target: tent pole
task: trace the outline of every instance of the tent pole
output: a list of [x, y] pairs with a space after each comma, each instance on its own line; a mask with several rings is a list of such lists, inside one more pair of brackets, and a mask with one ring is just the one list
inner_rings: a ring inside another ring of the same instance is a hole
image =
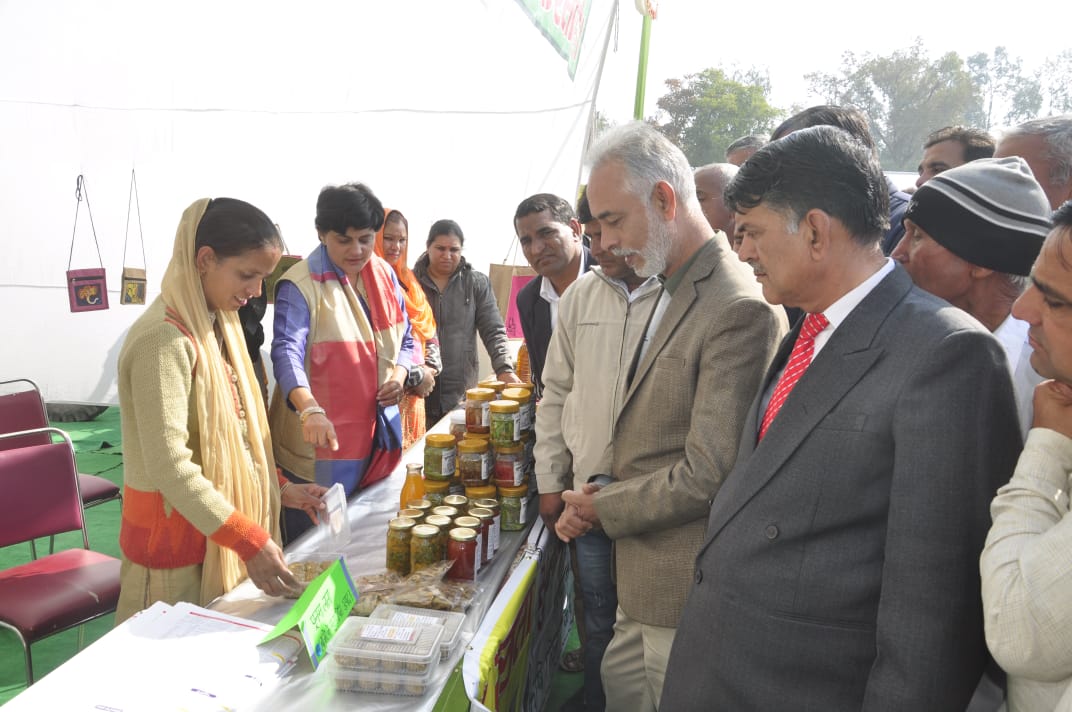
[[643, 120], [643, 111], [645, 98], [646, 80], [646, 74], [648, 59], [651, 24], [651, 16], [646, 11], [643, 15], [643, 21], [637, 79], [633, 118], [637, 120]]

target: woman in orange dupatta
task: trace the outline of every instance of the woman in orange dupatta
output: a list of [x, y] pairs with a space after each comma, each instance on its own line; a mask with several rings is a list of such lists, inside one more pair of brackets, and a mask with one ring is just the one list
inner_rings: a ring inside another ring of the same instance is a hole
[[435, 319], [423, 289], [415, 276], [407, 265], [408, 222], [400, 211], [386, 208], [383, 227], [376, 234], [375, 253], [392, 266], [402, 287], [407, 314], [411, 325], [415, 351], [406, 384], [406, 394], [400, 403], [404, 450], [425, 435], [425, 416], [424, 397], [434, 388], [435, 378], [442, 368]]

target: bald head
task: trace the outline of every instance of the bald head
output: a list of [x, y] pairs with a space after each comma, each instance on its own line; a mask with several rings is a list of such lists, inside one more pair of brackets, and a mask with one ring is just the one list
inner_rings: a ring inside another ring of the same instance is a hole
[[734, 214], [725, 208], [722, 196], [724, 189], [737, 173], [738, 167], [730, 163], [713, 163], [697, 169], [694, 174], [697, 197], [699, 201], [704, 215], [711, 227], [724, 231], [732, 244]]

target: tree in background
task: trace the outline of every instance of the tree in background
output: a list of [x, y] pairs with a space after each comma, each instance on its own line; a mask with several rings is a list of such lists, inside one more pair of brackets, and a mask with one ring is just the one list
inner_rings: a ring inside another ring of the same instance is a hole
[[1045, 88], [1048, 106], [1048, 113], [1051, 115], [1068, 113], [1072, 112], [1072, 50], [1064, 50], [1055, 57], [1046, 60], [1044, 67]]
[[913, 46], [884, 57], [867, 54], [858, 56], [850, 52], [843, 55], [843, 65], [840, 74], [812, 73], [806, 75], [811, 91], [822, 98], [823, 103], [856, 106], [868, 116], [882, 165], [887, 169], [909, 171], [916, 169], [923, 141], [932, 130], [951, 124], [967, 123], [978, 103], [971, 75], [957, 53], [949, 53], [931, 61], [918, 39]]
[[[1025, 76], [1020, 58], [1011, 58], [1004, 47], [1000, 46], [995, 48], [992, 56], [982, 52], [971, 55], [967, 60], [968, 69], [979, 97], [979, 108], [968, 117], [970, 126], [991, 127], [997, 124], [1013, 125], [1037, 116], [1042, 106], [1042, 89], [1039, 79]], [[1000, 119], [997, 113], [1003, 107], [1005, 112]]]
[[755, 69], [729, 74], [718, 68], [708, 68], [698, 73], [686, 75], [683, 79], [668, 79], [665, 83], [669, 91], [657, 101], [659, 113], [649, 121], [681, 148], [694, 167], [724, 160], [726, 147], [740, 136], [769, 134], [775, 122], [784, 113], [770, 105], [768, 98], [770, 87], [769, 76]]

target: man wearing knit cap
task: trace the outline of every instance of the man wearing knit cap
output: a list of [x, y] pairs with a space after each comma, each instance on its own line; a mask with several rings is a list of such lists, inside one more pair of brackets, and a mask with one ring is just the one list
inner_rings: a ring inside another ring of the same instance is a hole
[[1023, 434], [1030, 428], [1033, 390], [1041, 379], [1029, 365], [1031, 350], [1027, 338], [1027, 324], [1011, 315], [1012, 305], [1028, 284], [1028, 275], [1048, 231], [1050, 210], [1047, 197], [1023, 158], [1012, 157], [999, 159], [981, 159], [943, 172], [918, 188], [905, 214], [905, 235], [890, 256], [901, 262], [918, 286], [975, 316], [1002, 344], [1008, 357]]

